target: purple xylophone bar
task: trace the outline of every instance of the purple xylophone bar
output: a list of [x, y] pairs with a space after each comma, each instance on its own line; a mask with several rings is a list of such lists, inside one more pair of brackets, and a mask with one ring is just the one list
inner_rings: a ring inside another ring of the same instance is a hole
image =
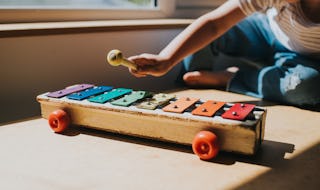
[[56, 92], [51, 92], [48, 94], [46, 95], [49, 97], [56, 98], [60, 98], [67, 95], [77, 92], [90, 88], [91, 88], [95, 85], [89, 84], [78, 84], [80, 85], [76, 85], [69, 87], [68, 87], [62, 90], [54, 91]]

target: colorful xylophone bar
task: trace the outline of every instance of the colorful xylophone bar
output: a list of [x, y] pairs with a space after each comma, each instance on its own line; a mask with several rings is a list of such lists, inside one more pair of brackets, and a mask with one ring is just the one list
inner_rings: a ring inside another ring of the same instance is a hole
[[183, 97], [178, 99], [173, 95], [161, 93], [156, 94], [146, 91], [136, 91], [126, 88], [114, 88], [110, 86], [95, 86], [91, 84], [78, 84], [64, 89], [49, 93], [45, 96], [53, 98], [61, 98], [65, 97], [72, 100], [77, 100], [79, 101], [86, 100], [93, 103], [104, 104], [109, 103], [113, 105], [127, 107], [133, 105], [140, 109], [148, 109], [150, 110], [161, 109], [165, 112], [182, 113], [188, 110], [194, 115], [209, 117], [213, 117], [220, 110], [225, 110], [221, 115], [222, 118], [242, 121], [247, 119], [248, 115], [255, 109], [255, 106], [251, 104], [246, 104], [236, 103], [230, 107], [224, 102], [209, 100], [200, 103], [198, 98]]

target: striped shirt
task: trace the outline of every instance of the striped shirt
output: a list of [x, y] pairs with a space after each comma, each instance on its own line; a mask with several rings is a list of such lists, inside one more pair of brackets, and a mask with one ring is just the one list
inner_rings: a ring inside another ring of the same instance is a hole
[[302, 10], [301, 6], [299, 2], [295, 3], [289, 3], [285, 0], [239, 0], [240, 7], [246, 15], [250, 15], [256, 12], [261, 12], [266, 13], [270, 24], [271, 29], [274, 34], [279, 41], [288, 49], [296, 52], [301, 54], [308, 55], [315, 57], [320, 58], [320, 23], [315, 23], [310, 21], [305, 15]]

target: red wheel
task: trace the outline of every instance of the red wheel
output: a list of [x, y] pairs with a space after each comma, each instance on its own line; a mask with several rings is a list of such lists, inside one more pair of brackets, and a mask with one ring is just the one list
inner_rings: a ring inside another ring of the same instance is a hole
[[67, 113], [63, 110], [59, 109], [52, 112], [49, 116], [48, 120], [49, 124], [53, 131], [57, 133], [61, 133], [67, 129], [70, 123], [70, 119]]
[[218, 154], [219, 150], [218, 141], [217, 136], [213, 133], [209, 131], [201, 131], [195, 136], [192, 143], [192, 147], [193, 151], [200, 159], [205, 160], [209, 160], [213, 158]]

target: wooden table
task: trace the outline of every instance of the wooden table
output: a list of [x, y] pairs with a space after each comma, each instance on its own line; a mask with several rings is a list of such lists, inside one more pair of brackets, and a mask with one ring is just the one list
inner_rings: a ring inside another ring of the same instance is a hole
[[67, 189], [108, 189], [112, 190], [123, 189], [181, 189], [185, 190], [208, 189], [318, 189], [320, 185], [320, 113], [287, 106], [276, 105], [249, 97], [215, 90], [184, 90], [173, 93], [206, 99], [214, 99], [219, 101], [253, 103], [262, 105], [268, 109], [268, 113], [264, 141], [261, 149], [256, 156], [251, 157], [222, 152], [217, 158], [210, 162], [202, 161], [192, 153], [191, 147], [136, 138], [89, 129], [74, 127], [65, 135], [52, 133], [45, 119], [37, 118], [0, 126], [0, 148], [1, 152], [0, 173], [0, 189], [30, 189], [34, 190]]

